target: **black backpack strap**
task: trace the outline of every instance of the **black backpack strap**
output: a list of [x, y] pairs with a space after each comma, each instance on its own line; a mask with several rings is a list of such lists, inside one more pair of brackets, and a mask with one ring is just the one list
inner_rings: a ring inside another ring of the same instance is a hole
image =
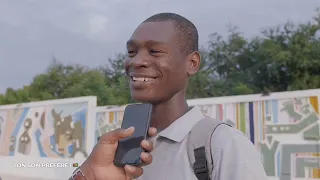
[[205, 147], [198, 147], [200, 148], [194, 149], [194, 155], [195, 161], [193, 165], [194, 172], [198, 180], [208, 180], [212, 179], [210, 177], [208, 166], [207, 167], [208, 162], [206, 156]]

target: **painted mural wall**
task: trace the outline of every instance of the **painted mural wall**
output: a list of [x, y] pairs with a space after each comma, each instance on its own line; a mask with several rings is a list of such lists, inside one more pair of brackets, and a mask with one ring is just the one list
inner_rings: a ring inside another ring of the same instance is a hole
[[125, 110], [126, 105], [122, 106], [111, 106], [97, 107], [96, 110], [96, 122], [95, 127], [96, 125], [95, 132], [95, 139], [96, 139], [95, 143], [97, 143], [99, 137], [103, 135], [105, 133], [121, 127], [121, 125], [124, 113], [124, 108]]
[[249, 102], [233, 103], [213, 105], [206, 105], [202, 106], [206, 114], [215, 118], [231, 122], [237, 128], [247, 135], [256, 146], [261, 153], [264, 166], [268, 176], [281, 180], [288, 180], [300, 178], [315, 179], [320, 177], [319, 157], [320, 153], [319, 134], [319, 118], [318, 97], [305, 97], [301, 98], [295, 98]]
[[[200, 106], [204, 114], [223, 121], [226, 121], [242, 131], [256, 146], [261, 155], [266, 172], [270, 180], [296, 180], [303, 179], [316, 180], [320, 179], [320, 116], [319, 114], [320, 90], [309, 90], [305, 91], [298, 91], [292, 92], [274, 93], [269, 96], [253, 95], [213, 98], [188, 100], [188, 104], [194, 106]], [[106, 132], [120, 127], [123, 115], [124, 106], [112, 109], [101, 109], [97, 114], [96, 137]]]
[[79, 98], [74, 98], [59, 100], [45, 101], [21, 104], [2, 106], [0, 106], [0, 156], [26, 156], [37, 157], [60, 158], [74, 158], [76, 154], [81, 154], [82, 157], [87, 157], [94, 145], [93, 141], [94, 136], [89, 134], [94, 134], [94, 120], [92, 120], [94, 116], [96, 104], [96, 97], [83, 97]]

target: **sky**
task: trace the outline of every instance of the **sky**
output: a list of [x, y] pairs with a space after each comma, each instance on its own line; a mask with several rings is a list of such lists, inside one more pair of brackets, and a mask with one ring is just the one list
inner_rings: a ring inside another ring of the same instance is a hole
[[157, 13], [166, 12], [171, 12], [180, 14], [192, 21], [198, 28], [201, 45], [206, 45], [209, 35], [215, 31], [225, 36], [227, 29], [227, 25], [232, 24], [236, 26], [248, 37], [259, 35], [262, 29], [284, 23], [288, 20], [299, 23], [308, 22], [315, 14], [315, 8], [320, 6], [320, 0], [196, 0], [78, 0], [0, 0], [0, 93], [5, 92], [6, 88], [20, 88], [30, 83], [35, 75], [44, 72], [54, 57], [65, 64], [76, 63], [96, 67], [107, 63], [107, 59], [114, 57], [117, 52], [125, 52], [125, 43], [139, 24], [147, 18]]

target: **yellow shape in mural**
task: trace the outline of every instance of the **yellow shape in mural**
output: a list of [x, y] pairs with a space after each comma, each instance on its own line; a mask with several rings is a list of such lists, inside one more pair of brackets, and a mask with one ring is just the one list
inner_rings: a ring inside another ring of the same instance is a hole
[[109, 112], [109, 123], [112, 124], [114, 120], [114, 112]]

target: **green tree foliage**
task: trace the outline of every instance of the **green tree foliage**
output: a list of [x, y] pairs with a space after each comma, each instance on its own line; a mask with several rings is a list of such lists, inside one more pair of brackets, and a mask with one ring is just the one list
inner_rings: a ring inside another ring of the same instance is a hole
[[[199, 98], [219, 96], [248, 94], [308, 89], [315, 88], [320, 88], [320, 37], [315, 35], [316, 33], [320, 34], [320, 14], [318, 10], [316, 16], [309, 22], [302, 24], [295, 24], [290, 22], [271, 28], [266, 29], [258, 36], [251, 39], [245, 38], [237, 28], [229, 27], [229, 36], [223, 37], [216, 33], [212, 34], [207, 48], [201, 50], [202, 60], [199, 72], [194, 76], [190, 78], [187, 94], [187, 98]], [[109, 59], [107, 65], [96, 68], [89, 68], [82, 65], [68, 65], [61, 63], [54, 59], [45, 72], [34, 77], [30, 85], [24, 87], [16, 90], [8, 88], [4, 94], [0, 94], [0, 104], [8, 104], [44, 100], [93, 95], [98, 97], [98, 105], [120, 105], [134, 102], [130, 96], [129, 88], [125, 74], [123, 64], [126, 57], [124, 54], [118, 54], [115, 58]]]
[[231, 29], [228, 38], [224, 39], [220, 36], [216, 34], [213, 35], [209, 47], [209, 56], [212, 61], [212, 70], [217, 73], [219, 78], [224, 81], [230, 92], [226, 92], [226, 95], [235, 94], [258, 93], [268, 91], [274, 92], [278, 91], [297, 90], [316, 88], [320, 88], [320, 38], [315, 36], [316, 32], [320, 30], [320, 13], [311, 21], [305, 24], [300, 24], [296, 25], [291, 22], [272, 28], [267, 29], [262, 32], [262, 36], [256, 37], [250, 40], [245, 39], [235, 28]]

